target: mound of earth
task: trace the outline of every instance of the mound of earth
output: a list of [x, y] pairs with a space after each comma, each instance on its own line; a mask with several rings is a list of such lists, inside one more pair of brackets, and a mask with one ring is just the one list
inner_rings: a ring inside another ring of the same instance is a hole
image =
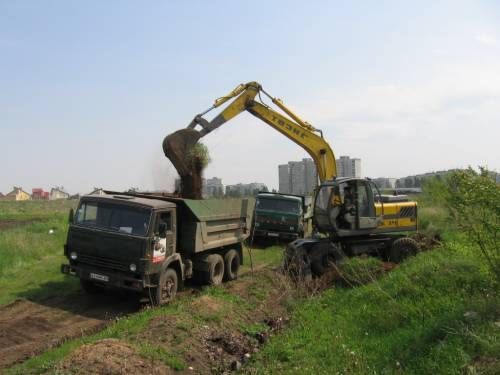
[[106, 374], [110, 375], [133, 374], [173, 374], [174, 372], [162, 363], [154, 362], [145, 359], [140, 356], [133, 347], [123, 342], [116, 339], [104, 339], [91, 344], [84, 345], [76, 350], [65, 360], [58, 366], [58, 371], [63, 373], [82, 374]]

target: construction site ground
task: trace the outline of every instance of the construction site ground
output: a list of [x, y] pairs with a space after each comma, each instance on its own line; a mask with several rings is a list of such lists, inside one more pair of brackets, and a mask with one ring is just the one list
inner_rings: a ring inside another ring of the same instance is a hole
[[[66, 214], [33, 222], [16, 222], [0, 230], [0, 246], [5, 255], [11, 251], [30, 255], [26, 261], [17, 259], [0, 267], [0, 374], [112, 374], [229, 373], [237, 371], [248, 373], [330, 373], [334, 371], [362, 374], [372, 368], [401, 373], [438, 366], [436, 374], [468, 365], [471, 369], [493, 374], [499, 367], [497, 345], [500, 317], [497, 302], [485, 275], [459, 242], [448, 240], [451, 245], [443, 245], [437, 237], [420, 234], [417, 238], [425, 250], [436, 249], [399, 266], [370, 257], [351, 259], [345, 266], [311, 282], [295, 284], [281, 273], [283, 243], [245, 251], [245, 264], [238, 280], [214, 287], [187, 284], [170, 305], [159, 308], [124, 293], [108, 292], [95, 296], [87, 296], [81, 290], [76, 278], [62, 275], [57, 267], [64, 261], [61, 250], [65, 240]], [[457, 357], [447, 355], [449, 348], [455, 350]]]

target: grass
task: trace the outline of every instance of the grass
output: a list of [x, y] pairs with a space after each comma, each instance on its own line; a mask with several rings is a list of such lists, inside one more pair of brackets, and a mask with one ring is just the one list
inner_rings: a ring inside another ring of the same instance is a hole
[[[433, 251], [423, 252], [386, 274], [381, 271], [382, 263], [375, 258], [353, 258], [340, 267], [349, 287], [335, 287], [309, 298], [296, 298], [288, 305], [291, 316], [289, 326], [280, 334], [274, 335], [244, 370], [250, 373], [359, 374], [375, 373], [390, 374], [413, 374], [500, 373], [500, 298], [487, 267], [475, 255], [449, 221], [444, 210], [437, 206], [428, 207], [424, 201], [419, 207], [421, 230], [428, 234], [439, 234], [445, 243]], [[262, 322], [249, 320], [258, 305], [266, 298], [273, 287], [268, 275], [252, 274], [248, 251], [244, 250], [245, 261], [240, 282], [247, 283], [247, 294], [244, 298], [227, 287], [204, 287], [197, 296], [184, 295], [166, 307], [148, 309], [120, 319], [98, 333], [69, 341], [8, 370], [7, 374], [37, 374], [55, 372], [58, 364], [80, 346], [107, 338], [116, 338], [132, 344], [144, 358], [165, 363], [173, 369], [184, 370], [189, 365], [184, 358], [191, 349], [193, 333], [207, 325], [239, 330], [251, 336], [268, 329]], [[48, 272], [58, 264], [64, 239], [65, 218], [56, 216], [50, 220], [7, 231], [10, 240], [0, 237], [0, 252], [4, 243], [10, 243], [9, 249], [20, 248], [23, 255], [30, 254], [28, 261], [13, 255], [0, 277], [0, 288], [10, 290], [2, 302], [20, 295], [35, 282], [64, 280], [58, 269]], [[254, 269], [276, 267], [282, 262], [281, 246], [251, 250]], [[177, 335], [173, 339], [169, 326], [151, 336], [151, 323], [168, 317], [169, 322], [173, 320]], [[32, 241], [41, 243], [37, 251], [31, 252], [24, 243], [23, 234]], [[46, 239], [45, 232], [51, 226], [57, 226], [55, 235]], [[32, 294], [54, 293], [54, 289], [33, 289]], [[30, 263], [30, 274], [14, 280], [26, 267]], [[212, 308], [206, 308], [206, 301], [213, 303]], [[68, 278], [63, 282], [70, 283], [76, 280]], [[206, 297], [202, 305], [197, 302]]]
[[59, 269], [60, 264], [66, 260], [63, 256], [63, 246], [66, 238], [67, 226], [67, 210], [76, 203], [69, 201], [60, 201], [46, 202], [28, 201], [26, 202], [0, 202], [0, 220], [13, 220], [20, 221], [19, 225], [0, 231], [0, 291], [0, 304], [4, 304], [21, 297], [36, 298], [43, 298], [47, 296], [68, 292], [76, 287], [76, 283], [68, 282], [68, 287], [61, 291], [55, 291], [55, 285], [65, 280]]
[[63, 214], [66, 218], [70, 208], [74, 208], [76, 205], [76, 200], [55, 200], [53, 201], [0, 201], [0, 220], [28, 220], [32, 218], [38, 219], [43, 218], [48, 218], [58, 214]]
[[[477, 356], [497, 356], [500, 351], [500, 332], [493, 322], [500, 306], [500, 301], [492, 288], [490, 275], [484, 273], [472, 258], [447, 248], [425, 253], [401, 266], [382, 279], [357, 288], [345, 289], [331, 289], [317, 297], [303, 302], [294, 313], [290, 329], [283, 335], [275, 337], [253, 363], [260, 373], [292, 373], [298, 371], [305, 373], [430, 373], [458, 373]], [[472, 310], [478, 319], [469, 320], [463, 315]]]

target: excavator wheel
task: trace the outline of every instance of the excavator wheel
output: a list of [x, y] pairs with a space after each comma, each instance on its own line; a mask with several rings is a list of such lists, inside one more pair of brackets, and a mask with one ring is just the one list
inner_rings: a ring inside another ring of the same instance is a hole
[[318, 277], [323, 275], [336, 263], [343, 258], [343, 256], [338, 248], [333, 245], [328, 246], [317, 246], [313, 247], [309, 253], [311, 260], [311, 270], [313, 275]]
[[413, 256], [420, 252], [420, 247], [417, 241], [411, 238], [407, 237], [403, 237], [397, 239], [393, 241], [389, 250], [389, 261], [396, 263], [399, 263], [411, 256]]
[[300, 245], [298, 241], [294, 241], [287, 246], [285, 250], [283, 267], [285, 272], [292, 277], [295, 281], [305, 280], [309, 280], [311, 277], [311, 260], [305, 246]]

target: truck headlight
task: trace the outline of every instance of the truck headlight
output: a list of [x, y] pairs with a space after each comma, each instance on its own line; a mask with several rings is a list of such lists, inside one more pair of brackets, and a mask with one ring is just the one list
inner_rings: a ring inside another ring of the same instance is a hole
[[136, 264], [132, 263], [133, 264], [130, 264], [129, 268], [131, 272], [135, 272], [137, 269], [137, 268]]
[[255, 222], [255, 227], [259, 227], [260, 226], [260, 222]]
[[73, 260], [77, 260], [78, 257], [76, 252], [71, 252], [70, 255], [70, 259]]

